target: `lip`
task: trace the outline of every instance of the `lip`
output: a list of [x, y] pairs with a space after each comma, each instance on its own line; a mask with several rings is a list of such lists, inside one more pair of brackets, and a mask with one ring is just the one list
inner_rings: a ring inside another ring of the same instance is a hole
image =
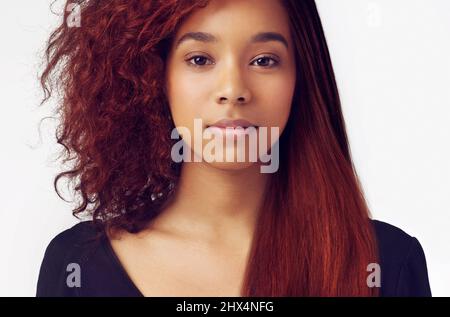
[[258, 126], [244, 119], [222, 119], [209, 126], [210, 127], [216, 127], [225, 129], [226, 128], [235, 128], [240, 127], [244, 128], [253, 127], [257, 128]]

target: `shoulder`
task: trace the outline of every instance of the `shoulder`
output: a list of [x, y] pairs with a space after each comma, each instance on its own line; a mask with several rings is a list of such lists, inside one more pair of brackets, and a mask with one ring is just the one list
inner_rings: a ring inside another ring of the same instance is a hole
[[49, 243], [44, 254], [51, 259], [56, 260], [69, 256], [71, 253], [83, 251], [84, 248], [91, 245], [95, 242], [96, 238], [99, 233], [94, 226], [93, 221], [84, 221], [78, 223], [56, 235]]
[[92, 220], [80, 222], [67, 229], [66, 229], [58, 234], [51, 240], [50, 245], [63, 244], [68, 244], [73, 243], [77, 244], [84, 241], [86, 239], [92, 238], [95, 234], [97, 232], [95, 228]]
[[418, 239], [399, 228], [391, 224], [377, 220], [371, 220], [377, 239], [379, 256], [381, 271], [381, 296], [431, 296], [431, 292], [429, 284], [426, 260], [424, 251], [421, 244]]
[[402, 257], [401, 251], [407, 249], [411, 244], [414, 238], [410, 235], [401, 229], [391, 224], [378, 220], [371, 220], [372, 224], [374, 228], [379, 245], [383, 248], [384, 253], [392, 253], [392, 255], [396, 254]]
[[68, 270], [86, 261], [93, 253], [100, 240], [101, 235], [97, 229], [93, 226], [93, 221], [83, 221], [61, 232], [51, 239], [45, 250], [39, 273], [36, 296], [69, 296], [67, 289], [55, 287], [57, 285], [65, 285], [65, 280]]

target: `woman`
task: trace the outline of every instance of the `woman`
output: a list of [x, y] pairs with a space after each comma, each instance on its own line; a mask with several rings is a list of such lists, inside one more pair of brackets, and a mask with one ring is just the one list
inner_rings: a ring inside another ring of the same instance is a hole
[[[55, 188], [60, 177], [67, 177], [76, 183], [75, 189], [83, 200], [73, 214], [88, 213], [93, 219], [78, 224], [56, 236], [47, 247], [41, 267], [37, 290], [37, 296], [396, 296], [430, 296], [425, 257], [419, 241], [392, 225], [371, 219], [351, 158], [338, 92], [324, 34], [314, 1], [274, 0], [149, 1], [143, 0], [105, 2], [92, 0], [79, 4], [79, 28], [63, 23], [52, 35], [48, 44], [48, 64], [40, 79], [50, 98], [53, 72], [63, 63], [58, 78], [63, 97], [59, 110], [62, 118], [57, 141], [66, 148], [66, 161], [74, 161], [73, 168], [55, 177]], [[210, 160], [212, 153], [239, 149], [238, 137], [250, 141], [244, 145], [245, 160]], [[255, 133], [258, 137], [258, 150], [265, 144], [273, 164], [263, 172], [263, 156], [251, 161], [249, 155], [258, 151], [249, 143]], [[195, 131], [214, 137], [213, 141], [195, 136]], [[203, 151], [209, 144], [213, 142], [214, 152]], [[234, 141], [224, 146], [225, 137]], [[177, 134], [185, 146], [180, 149]]]

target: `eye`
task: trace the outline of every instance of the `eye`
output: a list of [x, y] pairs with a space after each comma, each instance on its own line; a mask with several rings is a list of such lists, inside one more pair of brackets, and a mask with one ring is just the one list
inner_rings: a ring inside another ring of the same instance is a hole
[[[196, 55], [187, 59], [186, 62], [187, 62], [189, 66], [200, 67], [205, 66], [205, 63], [203, 63], [207, 60], [209, 60], [210, 59], [202, 55]], [[194, 63], [192, 62], [190, 61], [194, 61]]]
[[[207, 65], [206, 63], [207, 61], [211, 61], [208, 57], [201, 55], [196, 55], [187, 59], [186, 61], [189, 66], [197, 67], [201, 67]], [[275, 66], [279, 64], [278, 60], [270, 56], [264, 56], [257, 58], [252, 64], [255, 62], [259, 62], [257, 66], [261, 66], [265, 68], [270, 68]], [[212, 61], [210, 64], [214, 64]]]
[[[263, 63], [262, 64], [264, 65], [259, 64], [259, 66], [261, 66], [265, 68], [270, 68], [275, 66], [279, 64], [279, 61], [276, 59], [269, 56], [263, 56], [258, 58], [253, 62]], [[271, 64], [270, 65], [270, 60], [273, 63]], [[266, 63], [269, 62], [269, 65]]]

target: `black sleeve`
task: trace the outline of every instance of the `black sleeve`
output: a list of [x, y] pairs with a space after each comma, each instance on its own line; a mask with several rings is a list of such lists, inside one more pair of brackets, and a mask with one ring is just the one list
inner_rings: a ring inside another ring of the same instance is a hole
[[40, 267], [36, 291], [36, 297], [45, 297], [68, 296], [75, 296], [74, 291], [69, 288], [65, 287], [66, 283], [66, 272], [64, 264], [66, 261], [67, 250], [70, 246], [68, 242], [68, 237], [69, 231], [67, 230], [53, 238], [46, 248], [42, 262]]
[[427, 267], [425, 255], [422, 247], [420, 243], [416, 238], [412, 237], [407, 256], [401, 268], [397, 288], [397, 292], [398, 296], [412, 296], [431, 297], [432, 295], [429, 283]]
[[57, 253], [56, 249], [56, 241], [53, 239], [46, 248], [39, 272], [36, 295], [37, 297], [46, 296], [50, 296], [55, 295], [53, 288], [57, 284], [58, 276], [57, 272], [58, 262], [56, 258]]

